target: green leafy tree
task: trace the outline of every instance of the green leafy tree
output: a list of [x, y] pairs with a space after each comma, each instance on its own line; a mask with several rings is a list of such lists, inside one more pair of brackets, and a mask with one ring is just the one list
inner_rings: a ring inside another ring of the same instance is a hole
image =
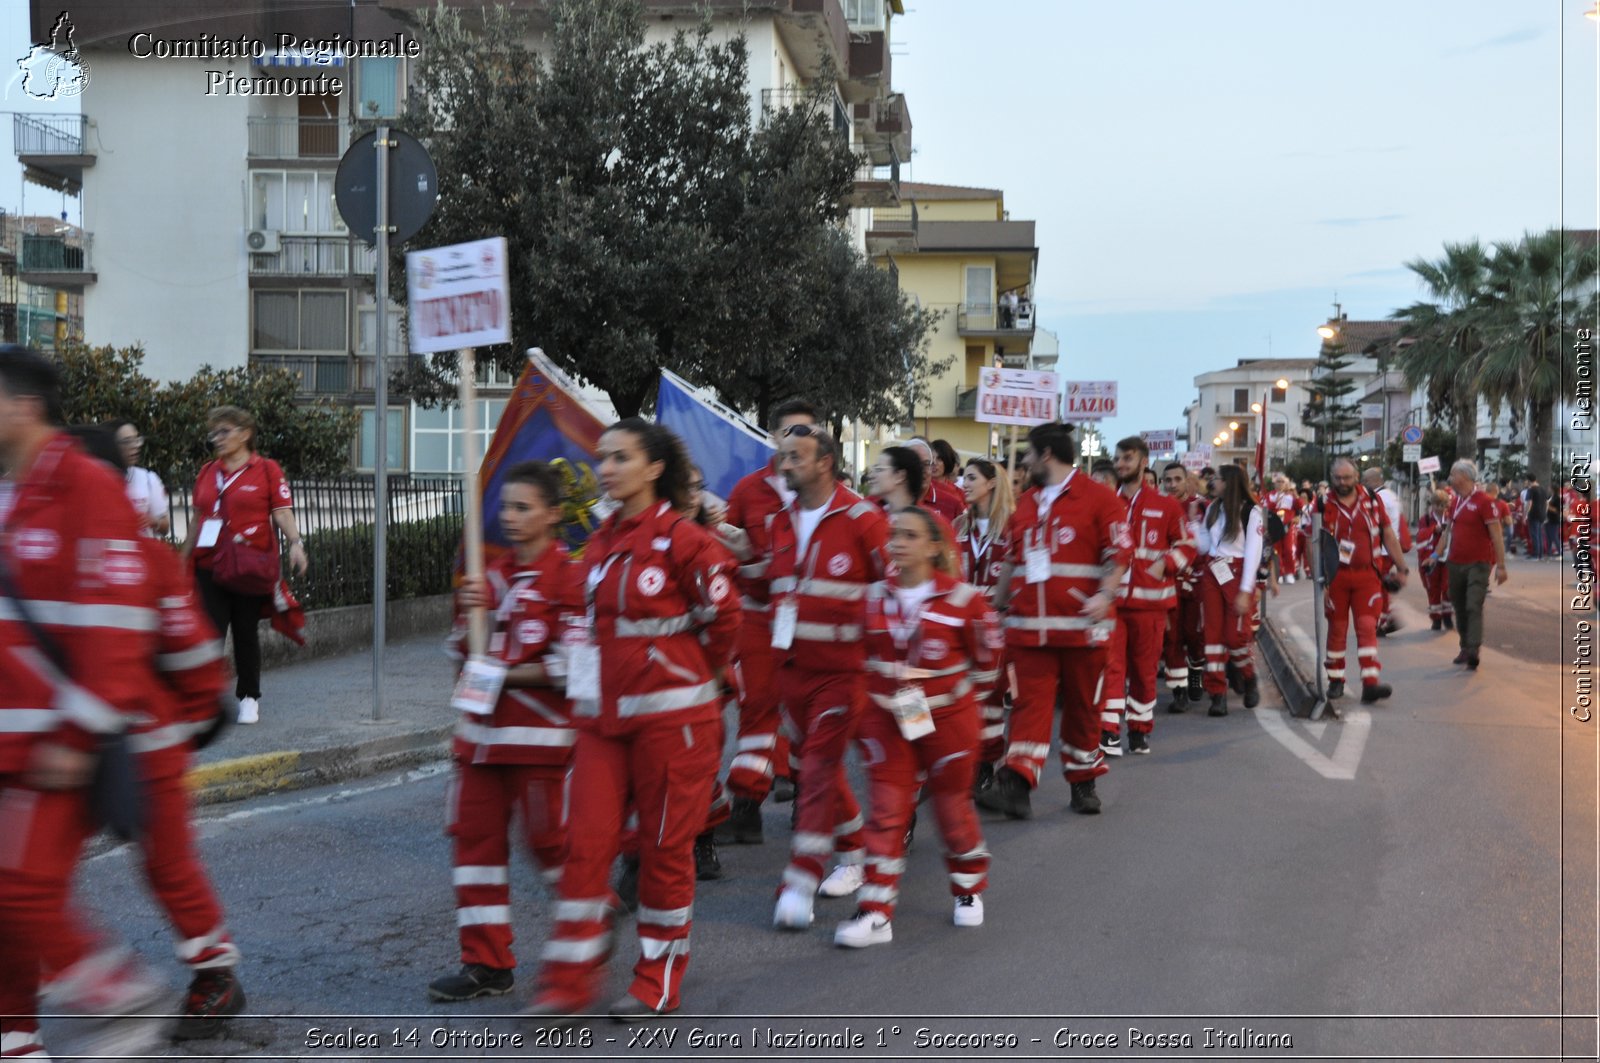
[[1419, 279], [1431, 297], [1397, 311], [1391, 316], [1404, 322], [1400, 335], [1410, 342], [1397, 349], [1396, 362], [1410, 386], [1425, 388], [1433, 421], [1455, 426], [1455, 452], [1467, 459], [1477, 456], [1479, 374], [1484, 341], [1489, 254], [1477, 240], [1465, 243], [1445, 243], [1443, 256], [1437, 260], [1417, 259], [1405, 264]]

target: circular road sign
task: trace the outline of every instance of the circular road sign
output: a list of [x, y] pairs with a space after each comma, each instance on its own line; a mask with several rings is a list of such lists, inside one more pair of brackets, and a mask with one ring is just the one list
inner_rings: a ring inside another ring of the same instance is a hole
[[[390, 141], [388, 168], [389, 186], [388, 217], [391, 243], [402, 243], [416, 234], [430, 217], [438, 198], [438, 179], [434, 163], [421, 143], [402, 131], [391, 129], [387, 133]], [[353, 142], [340, 161], [335, 177], [335, 196], [339, 211], [350, 231], [370, 245], [376, 245], [377, 183], [376, 131], [367, 133]]]
[[1423, 429], [1419, 426], [1415, 425], [1411, 425], [1402, 430], [1402, 442], [1406, 444], [1420, 444], [1423, 440]]

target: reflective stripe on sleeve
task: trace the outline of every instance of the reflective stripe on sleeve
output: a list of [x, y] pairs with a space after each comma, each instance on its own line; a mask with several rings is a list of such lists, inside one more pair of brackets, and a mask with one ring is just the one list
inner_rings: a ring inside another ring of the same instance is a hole
[[673, 711], [695, 707], [715, 700], [719, 692], [717, 682], [709, 681], [692, 686], [670, 688], [646, 694], [621, 696], [617, 700], [617, 712], [619, 716], [625, 718]]

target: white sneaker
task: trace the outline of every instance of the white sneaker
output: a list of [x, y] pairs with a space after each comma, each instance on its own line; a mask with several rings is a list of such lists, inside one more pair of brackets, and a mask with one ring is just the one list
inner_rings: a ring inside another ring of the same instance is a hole
[[818, 892], [824, 897], [833, 898], [844, 897], [856, 892], [864, 883], [864, 870], [861, 864], [839, 864], [820, 885]]
[[257, 698], [247, 697], [239, 700], [238, 723], [247, 725], [259, 722], [259, 703]]
[[1285, 577], [1284, 582], [1288, 585], [1294, 585], [1296, 582], [1296, 577], [1291, 574]]
[[847, 948], [860, 948], [892, 942], [892, 926], [890, 920], [880, 912], [858, 911], [855, 916], [838, 924], [834, 936], [835, 946]]
[[813, 898], [791, 887], [785, 887], [780, 891], [774, 911], [773, 924], [776, 929], [797, 931], [809, 928], [814, 921]]
[[975, 894], [956, 896], [954, 907], [953, 922], [956, 927], [974, 927], [981, 926], [984, 921], [984, 907], [981, 895]]

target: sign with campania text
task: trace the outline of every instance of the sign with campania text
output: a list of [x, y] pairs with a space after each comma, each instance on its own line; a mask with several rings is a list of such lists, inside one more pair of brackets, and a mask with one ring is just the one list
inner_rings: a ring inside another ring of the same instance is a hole
[[408, 329], [411, 353], [420, 354], [510, 342], [507, 244], [503, 236], [407, 253]]
[[978, 422], [1029, 427], [1058, 420], [1060, 385], [1059, 375], [1053, 372], [1000, 368], [984, 368], [980, 370], [975, 418]]
[[1092, 421], [1115, 417], [1117, 413], [1117, 381], [1067, 381], [1062, 421]]

